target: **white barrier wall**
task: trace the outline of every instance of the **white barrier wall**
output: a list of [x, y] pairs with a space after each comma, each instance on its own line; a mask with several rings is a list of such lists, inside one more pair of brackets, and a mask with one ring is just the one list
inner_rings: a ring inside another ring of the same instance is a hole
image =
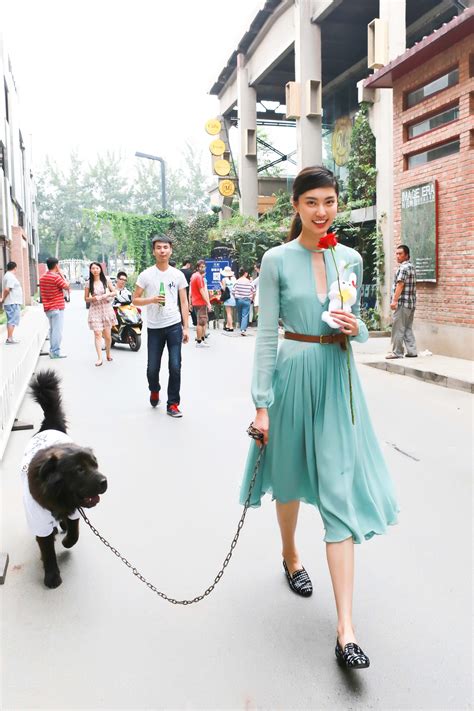
[[[6, 448], [13, 424], [27, 389], [48, 331], [48, 322], [42, 313], [31, 315], [31, 322], [32, 330], [28, 329], [29, 333], [22, 338], [22, 343], [8, 348], [17, 349], [18, 361], [12, 365], [4, 358], [2, 359], [0, 375], [0, 460], [2, 459]], [[29, 341], [25, 347], [25, 340]]]

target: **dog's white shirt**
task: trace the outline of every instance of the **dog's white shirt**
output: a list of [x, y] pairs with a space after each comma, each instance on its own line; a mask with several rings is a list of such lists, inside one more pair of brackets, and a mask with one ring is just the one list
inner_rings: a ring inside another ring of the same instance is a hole
[[[28, 471], [29, 465], [35, 454], [41, 450], [56, 444], [72, 443], [72, 439], [66, 434], [56, 430], [45, 430], [35, 435], [30, 441], [25, 451], [22, 461], [21, 468], [21, 472], [23, 491], [23, 499], [28, 526], [32, 534], [36, 536], [43, 537], [50, 535], [58, 524], [52, 513], [38, 504], [31, 495], [28, 480]], [[76, 509], [69, 517], [71, 519], [78, 519], [80, 515]]]

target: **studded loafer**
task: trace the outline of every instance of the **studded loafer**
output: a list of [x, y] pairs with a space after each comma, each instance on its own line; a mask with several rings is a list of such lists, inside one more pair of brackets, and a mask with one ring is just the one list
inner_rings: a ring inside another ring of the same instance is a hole
[[307, 571], [303, 568], [291, 574], [289, 571], [285, 561], [283, 559], [283, 565], [285, 573], [290, 589], [297, 594], [304, 597], [308, 597], [312, 595], [313, 591], [312, 583]]
[[338, 662], [345, 667], [352, 669], [359, 669], [368, 668], [370, 665], [370, 660], [358, 645], [354, 643], [347, 643], [343, 650], [337, 639], [336, 641], [335, 654]]

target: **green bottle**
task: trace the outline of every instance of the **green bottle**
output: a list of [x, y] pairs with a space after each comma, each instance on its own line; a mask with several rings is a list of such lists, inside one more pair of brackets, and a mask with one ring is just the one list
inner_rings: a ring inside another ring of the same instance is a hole
[[[166, 296], [165, 293], [165, 286], [163, 281], [160, 282], [159, 292], [159, 296], [164, 298], [164, 300]], [[165, 306], [165, 301], [163, 301], [163, 302], [161, 305], [162, 307]]]

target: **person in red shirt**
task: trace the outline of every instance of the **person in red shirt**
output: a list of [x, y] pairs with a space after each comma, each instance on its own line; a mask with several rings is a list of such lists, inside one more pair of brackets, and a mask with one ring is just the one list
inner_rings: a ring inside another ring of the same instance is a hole
[[204, 260], [199, 260], [196, 265], [197, 269], [191, 278], [190, 285], [190, 291], [191, 303], [196, 317], [197, 323], [196, 329], [197, 333], [197, 340], [196, 347], [209, 347], [205, 340], [205, 335], [208, 322], [208, 313], [211, 309], [208, 291], [204, 277], [206, 269], [206, 265]]
[[67, 357], [61, 354], [61, 345], [63, 329], [65, 303], [64, 294], [64, 290], [70, 291], [69, 284], [60, 270], [57, 258], [51, 257], [46, 260], [48, 271], [41, 277], [39, 282], [41, 298], [43, 305], [45, 314], [49, 321], [50, 327], [49, 335], [50, 345], [50, 358], [55, 359]]

